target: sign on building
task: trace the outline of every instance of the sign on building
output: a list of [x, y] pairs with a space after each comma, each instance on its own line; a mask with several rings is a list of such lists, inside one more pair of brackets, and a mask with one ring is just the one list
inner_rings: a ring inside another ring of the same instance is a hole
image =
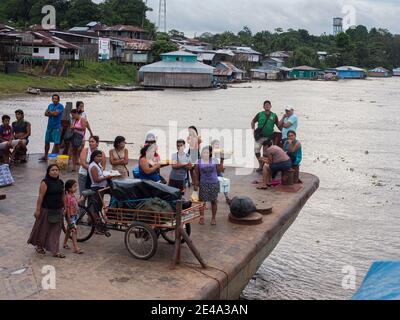
[[110, 39], [108, 38], [99, 38], [99, 60], [110, 60]]

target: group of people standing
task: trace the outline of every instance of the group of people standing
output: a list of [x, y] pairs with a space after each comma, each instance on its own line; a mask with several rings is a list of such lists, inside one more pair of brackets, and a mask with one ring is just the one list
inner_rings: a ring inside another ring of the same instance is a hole
[[[259, 163], [258, 173], [262, 173], [263, 178], [261, 186], [257, 189], [267, 189], [272, 186], [273, 180], [279, 172], [287, 171], [291, 169], [298, 169], [302, 160], [302, 145], [297, 139], [298, 118], [293, 107], [289, 106], [285, 109], [285, 113], [281, 119], [272, 111], [272, 105], [270, 101], [265, 101], [263, 106], [264, 110], [258, 113], [253, 119], [251, 125], [254, 132], [255, 144], [255, 154]], [[282, 132], [275, 131], [276, 128]], [[260, 153], [263, 148], [263, 154]]]
[[[48, 119], [48, 124], [45, 136], [45, 152], [40, 161], [47, 161], [51, 143], [54, 143], [53, 152], [58, 153], [67, 147], [66, 142], [69, 143], [68, 154], [72, 156], [72, 172], [76, 171], [79, 164], [77, 181], [69, 179], [65, 184], [60, 178], [60, 168], [55, 164], [48, 166], [45, 179], [41, 181], [35, 214], [35, 223], [28, 243], [34, 245], [38, 254], [45, 254], [48, 250], [56, 258], [66, 258], [59, 250], [60, 245], [59, 241], [64, 217], [67, 223], [67, 230], [63, 245], [64, 249], [69, 249], [68, 240], [72, 239], [74, 253], [82, 254], [83, 250], [78, 247], [76, 233], [76, 223], [79, 200], [83, 200], [84, 191], [90, 189], [94, 191], [107, 187], [112, 177], [105, 171], [107, 164], [106, 154], [99, 149], [100, 137], [93, 135], [85, 112], [83, 102], [78, 102], [76, 109], [71, 110], [69, 121], [65, 123], [65, 108], [60, 102], [60, 97], [55, 94], [52, 98], [52, 102], [45, 111], [45, 115]], [[224, 170], [224, 158], [216, 159], [213, 155], [214, 150], [212, 146], [201, 147], [202, 141], [195, 126], [190, 126], [187, 139], [179, 139], [176, 144], [177, 152], [171, 155], [170, 161], [161, 162], [155, 135], [151, 133], [146, 136], [144, 145], [141, 149], [137, 167], [129, 168], [129, 153], [126, 147], [126, 139], [121, 136], [115, 138], [113, 149], [109, 151], [109, 163], [113, 171], [118, 171], [119, 175], [117, 179], [135, 178], [163, 183], [180, 190], [183, 194], [191, 180], [198, 195], [199, 201], [211, 203], [212, 214], [211, 225], [216, 225], [217, 201], [220, 188], [218, 177]], [[164, 178], [159, 171], [165, 166], [172, 166], [168, 182]], [[201, 211], [200, 225], [205, 224], [204, 211]], [[85, 139], [86, 131], [91, 133], [86, 147]], [[75, 194], [79, 189], [81, 199], [77, 198]]]
[[[75, 195], [78, 189], [82, 200], [84, 191], [88, 189], [95, 191], [107, 187], [112, 177], [105, 171], [107, 163], [106, 154], [99, 149], [100, 137], [93, 135], [84, 108], [84, 103], [79, 101], [75, 109], [71, 110], [71, 117], [68, 123], [63, 123], [64, 108], [58, 95], [53, 95], [51, 103], [44, 115], [49, 118], [45, 138], [45, 153], [41, 160], [47, 160], [51, 142], [55, 144], [52, 151], [59, 152], [61, 143], [69, 142], [70, 148], [68, 152], [72, 155], [72, 172], [79, 168], [77, 181], [69, 180], [65, 184], [60, 179], [60, 168], [56, 165], [49, 165], [45, 179], [41, 182], [35, 215], [36, 221], [28, 242], [36, 247], [36, 251], [40, 254], [50, 251], [55, 257], [63, 258], [66, 256], [59, 252], [59, 239], [64, 215], [68, 226], [63, 248], [68, 249], [68, 239], [72, 238], [74, 253], [83, 254], [76, 241], [76, 219], [78, 200]], [[161, 161], [155, 135], [151, 133], [146, 136], [144, 144], [141, 148], [137, 167], [129, 168], [129, 154], [124, 136], [115, 137], [113, 148], [108, 155], [111, 168], [119, 173], [118, 179], [133, 178], [163, 183], [180, 190], [184, 195], [187, 185], [192, 182], [199, 201], [211, 203], [212, 218], [211, 225], [216, 225], [217, 201], [220, 190], [219, 176], [224, 172], [224, 156], [216, 156], [219, 152], [219, 141], [215, 141], [209, 146], [200, 147], [203, 142], [196, 127], [190, 126], [187, 139], [178, 139], [176, 143], [177, 151], [171, 155], [170, 161]], [[289, 170], [300, 165], [302, 158], [302, 147], [297, 138], [298, 119], [292, 107], [287, 107], [281, 120], [271, 110], [272, 106], [270, 101], [265, 101], [264, 110], [256, 115], [251, 123], [255, 139], [255, 154], [259, 162], [258, 172], [263, 174], [263, 180], [259, 189], [268, 189], [272, 184], [272, 180], [279, 171]], [[168, 182], [163, 177], [159, 170], [166, 166], [172, 166]], [[205, 224], [204, 211], [201, 211], [200, 225]], [[85, 144], [86, 130], [90, 132], [87, 147]], [[281, 136], [275, 132], [275, 128], [281, 129]]]

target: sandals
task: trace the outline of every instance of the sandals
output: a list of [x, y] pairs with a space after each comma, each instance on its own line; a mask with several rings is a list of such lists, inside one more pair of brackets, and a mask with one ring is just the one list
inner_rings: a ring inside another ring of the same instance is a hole
[[200, 217], [199, 224], [201, 225], [205, 225], [205, 221], [204, 217]]
[[56, 258], [63, 259], [67, 257], [62, 253], [56, 253], [58, 254], [54, 254], [53, 257]]
[[40, 254], [45, 255], [46, 253], [46, 251], [42, 248], [36, 247], [35, 249], [38, 254]]
[[84, 253], [85, 252], [81, 249], [77, 249], [79, 250], [74, 250], [73, 253], [76, 254], [80, 255]]

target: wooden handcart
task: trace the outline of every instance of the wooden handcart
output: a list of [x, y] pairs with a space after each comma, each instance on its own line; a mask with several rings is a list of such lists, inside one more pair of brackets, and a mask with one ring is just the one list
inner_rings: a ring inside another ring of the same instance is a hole
[[[180, 262], [180, 250], [183, 243], [187, 244], [202, 266], [206, 268], [205, 264], [190, 238], [191, 230], [191, 223], [199, 219], [201, 210], [204, 206], [204, 203], [192, 203], [191, 207], [187, 209], [182, 209], [182, 200], [176, 201], [176, 210], [172, 212], [159, 212], [133, 209], [115, 208], [105, 204], [104, 195], [109, 191], [109, 187], [98, 191], [100, 197], [103, 203], [103, 207], [101, 211], [97, 213], [89, 207], [81, 207], [77, 224], [78, 241], [83, 242], [89, 240], [96, 231], [110, 237], [109, 230], [125, 232], [125, 245], [130, 254], [137, 259], [148, 260], [154, 256], [158, 247], [158, 240], [161, 235], [168, 243], [176, 245], [172, 267]], [[89, 196], [94, 196], [93, 191]]]

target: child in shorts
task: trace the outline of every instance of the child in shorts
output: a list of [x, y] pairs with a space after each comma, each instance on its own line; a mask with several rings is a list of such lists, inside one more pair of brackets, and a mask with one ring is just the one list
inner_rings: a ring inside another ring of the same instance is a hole
[[78, 217], [78, 203], [75, 194], [78, 189], [78, 183], [74, 180], [68, 180], [65, 185], [65, 219], [67, 223], [67, 229], [64, 241], [64, 249], [70, 249], [68, 245], [68, 241], [71, 237], [72, 241], [74, 250], [73, 252], [77, 254], [82, 254], [85, 252], [78, 247], [77, 236], [77, 230], [76, 225]]

